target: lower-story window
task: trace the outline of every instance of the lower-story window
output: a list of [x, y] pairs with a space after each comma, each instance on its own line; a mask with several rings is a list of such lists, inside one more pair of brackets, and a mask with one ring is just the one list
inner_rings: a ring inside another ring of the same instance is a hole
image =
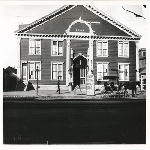
[[32, 80], [37, 79], [37, 70], [36, 72], [37, 66], [39, 70], [38, 73], [38, 78], [40, 81], [41, 77], [41, 62], [29, 62], [29, 79], [34, 79]]
[[97, 80], [105, 80], [103, 78], [104, 76], [108, 76], [108, 63], [102, 62], [98, 62], [97, 65]]
[[129, 81], [129, 64], [127, 63], [120, 63], [118, 64], [119, 76], [119, 80], [122, 81]]
[[51, 76], [52, 76], [51, 79], [54, 80], [59, 80], [57, 79], [63, 80], [63, 63], [61, 62], [52, 62], [51, 69], [52, 67], [51, 71], [52, 69]]

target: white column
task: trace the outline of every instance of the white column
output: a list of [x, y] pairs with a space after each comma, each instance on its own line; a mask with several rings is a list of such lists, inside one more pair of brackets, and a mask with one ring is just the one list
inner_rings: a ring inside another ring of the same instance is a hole
[[87, 63], [88, 67], [87, 70], [88, 68], [87, 72], [88, 74], [89, 70], [89, 49], [88, 47], [87, 54]]
[[139, 81], [139, 41], [137, 41], [136, 44], [136, 81]]
[[90, 74], [92, 69], [93, 71], [93, 40], [90, 39], [89, 42], [89, 72]]
[[69, 84], [70, 76], [69, 72], [70, 66], [70, 40], [66, 40], [67, 44], [66, 51], [66, 86], [70, 85]]
[[17, 46], [18, 56], [18, 60], [17, 73], [18, 78], [20, 79], [21, 77], [20, 70], [21, 70], [20, 66], [21, 68], [20, 64], [21, 66], [20, 53], [20, 48], [21, 38], [19, 37], [17, 37]]

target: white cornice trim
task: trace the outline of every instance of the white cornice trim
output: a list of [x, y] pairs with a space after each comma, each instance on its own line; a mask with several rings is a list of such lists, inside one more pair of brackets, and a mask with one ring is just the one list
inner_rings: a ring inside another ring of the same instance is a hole
[[140, 37], [120, 36], [108, 36], [92, 35], [74, 35], [58, 34], [40, 34], [24, 33], [16, 33], [17, 37], [23, 38], [27, 38], [42, 39], [58, 39], [56, 40], [62, 39], [60, 40], [69, 39], [76, 39], [91, 40], [120, 40], [135, 41], [139, 41], [140, 39]]

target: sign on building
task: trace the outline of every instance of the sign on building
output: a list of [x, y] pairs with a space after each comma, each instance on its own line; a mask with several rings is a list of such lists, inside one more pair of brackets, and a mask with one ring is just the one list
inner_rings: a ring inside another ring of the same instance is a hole
[[94, 75], [92, 74], [87, 74], [86, 88], [86, 94], [89, 95], [95, 95], [95, 88], [94, 79]]

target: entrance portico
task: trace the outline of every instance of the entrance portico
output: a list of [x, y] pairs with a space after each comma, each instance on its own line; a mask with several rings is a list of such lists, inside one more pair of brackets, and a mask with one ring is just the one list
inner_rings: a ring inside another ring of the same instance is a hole
[[[88, 65], [88, 69], [89, 73], [92, 73], [93, 67], [93, 40], [91, 40], [91, 36], [95, 35], [94, 34], [94, 32], [91, 27], [91, 22], [88, 22], [81, 19], [81, 17], [73, 22], [72, 22], [68, 29], [66, 30], [66, 34], [70, 36], [70, 35], [81, 36], [81, 34], [83, 38], [78, 39], [68, 39], [66, 43], [67, 43], [66, 48], [66, 83], [67, 87], [70, 83], [75, 86], [80, 83], [85, 85], [86, 83], [87, 67]], [[84, 38], [87, 37], [89, 38]], [[73, 56], [75, 55], [76, 57]], [[73, 63], [70, 62], [72, 61]]]

